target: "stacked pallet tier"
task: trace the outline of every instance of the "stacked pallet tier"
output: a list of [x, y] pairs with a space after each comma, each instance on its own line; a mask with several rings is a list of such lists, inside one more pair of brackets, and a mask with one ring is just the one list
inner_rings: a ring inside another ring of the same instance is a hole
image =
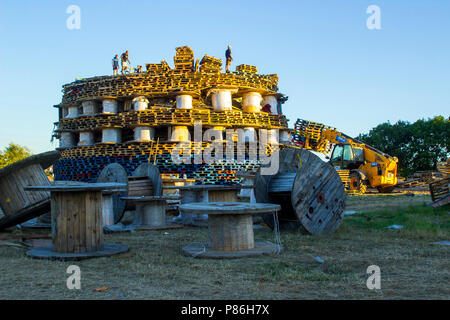
[[258, 67], [249, 65], [241, 64], [243, 65], [239, 65], [236, 67], [236, 71], [242, 73], [256, 74], [257, 72], [257, 68]]

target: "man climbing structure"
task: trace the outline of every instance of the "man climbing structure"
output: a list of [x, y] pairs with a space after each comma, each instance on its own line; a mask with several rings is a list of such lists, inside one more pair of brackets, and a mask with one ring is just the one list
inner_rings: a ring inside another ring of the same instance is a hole
[[231, 72], [229, 71], [229, 67], [231, 63], [231, 61], [233, 61], [234, 60], [231, 53], [231, 45], [228, 45], [228, 48], [225, 53], [226, 60], [226, 64], [225, 69], [226, 69], [226, 73], [227, 73]]
[[125, 71], [129, 70], [129, 66], [128, 65], [130, 62], [128, 56], [129, 51], [127, 50], [126, 52], [122, 53], [121, 57], [122, 65], [121, 73], [123, 74]]

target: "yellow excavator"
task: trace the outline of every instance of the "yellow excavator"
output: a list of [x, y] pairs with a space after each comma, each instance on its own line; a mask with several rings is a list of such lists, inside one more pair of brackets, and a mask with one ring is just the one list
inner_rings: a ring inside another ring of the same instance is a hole
[[394, 187], [397, 183], [397, 165], [398, 159], [348, 136], [338, 131], [334, 128], [326, 126], [322, 124], [301, 119], [297, 119], [295, 126], [292, 142], [297, 146], [309, 150], [325, 154], [331, 165], [336, 169], [342, 180], [347, 190], [351, 193], [355, 193], [362, 194], [366, 192], [367, 187], [377, 188], [380, 193], [389, 193], [393, 191]]

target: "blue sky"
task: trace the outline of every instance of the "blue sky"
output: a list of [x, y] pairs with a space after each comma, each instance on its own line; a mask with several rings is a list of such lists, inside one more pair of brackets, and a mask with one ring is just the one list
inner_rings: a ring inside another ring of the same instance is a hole
[[[279, 90], [290, 97], [283, 109], [293, 127], [296, 118], [308, 119], [333, 126], [352, 136], [368, 131], [381, 122], [402, 120], [413, 121], [438, 115], [450, 116], [450, 0], [398, 0], [382, 1], [376, 0], [242, 1], [138, 1], [134, 0], [124, 1], [55, 1], [0, 0], [0, 148], [4, 148], [10, 141], [27, 146], [35, 153], [53, 149], [57, 145], [49, 143], [54, 121], [57, 121], [57, 111], [53, 106], [62, 100], [61, 86], [79, 78], [113, 73], [110, 66], [112, 56], [129, 49], [132, 66], [165, 60], [172, 66], [176, 46], [190, 45], [198, 59], [207, 54], [223, 59], [227, 44], [231, 44], [234, 58], [232, 69], [239, 64], [257, 65], [259, 73], [268, 74], [276, 73], [280, 76]], [[72, 4], [81, 7], [81, 30], [70, 30], [66, 27], [67, 7]], [[366, 26], [367, 15], [366, 10], [369, 5], [378, 5], [381, 10], [381, 30], [369, 30]]]

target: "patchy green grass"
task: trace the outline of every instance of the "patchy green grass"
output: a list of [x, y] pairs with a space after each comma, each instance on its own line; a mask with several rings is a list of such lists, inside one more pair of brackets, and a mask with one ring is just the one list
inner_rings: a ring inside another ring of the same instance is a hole
[[[298, 232], [282, 232], [281, 239], [285, 249], [279, 256], [226, 260], [214, 260], [189, 258], [182, 255], [181, 248], [189, 243], [208, 240], [207, 229], [186, 227], [182, 229], [162, 231], [144, 231], [106, 235], [105, 241], [129, 245], [130, 252], [118, 256], [73, 262], [63, 262], [31, 259], [25, 256], [25, 250], [0, 246], [0, 299], [450, 299], [450, 247], [430, 243], [450, 239], [448, 208], [433, 209], [423, 205], [423, 198], [410, 197], [398, 199], [401, 204], [395, 204], [395, 196], [378, 197], [379, 203], [374, 203], [371, 197], [352, 198], [348, 204], [368, 209], [345, 218], [339, 229], [331, 235], [313, 236], [303, 235]], [[66, 286], [66, 268], [72, 264], [80, 266], [82, 273], [82, 290], [68, 290]], [[381, 290], [371, 291], [366, 288], [367, 277], [366, 270], [369, 265], [378, 265], [381, 269]], [[255, 229], [255, 240], [275, 240], [271, 229]], [[384, 228], [392, 224], [404, 225], [402, 230], [392, 230]], [[95, 288], [108, 287], [107, 291], [95, 292]], [[409, 199], [419, 199], [418, 203], [411, 204]], [[316, 257], [323, 259], [324, 263], [317, 263]]]

